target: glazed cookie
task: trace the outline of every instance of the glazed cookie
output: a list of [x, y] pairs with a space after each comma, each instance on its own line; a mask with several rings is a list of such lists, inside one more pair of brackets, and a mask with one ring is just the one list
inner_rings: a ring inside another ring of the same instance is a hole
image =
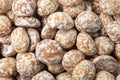
[[0, 60], [0, 77], [9, 77], [13, 76], [17, 73], [16, 64], [16, 60], [13, 58], [3, 58], [1, 59]]
[[116, 58], [115, 60], [112, 56], [106, 55], [100, 55], [102, 56], [98, 56], [94, 58], [92, 62], [95, 64], [97, 71], [104, 70], [108, 71], [109, 72], [114, 72], [115, 71], [117, 67], [117, 63]]
[[112, 21], [114, 22], [110, 22], [106, 27], [106, 31], [110, 39], [115, 43], [120, 43], [120, 23], [117, 21]]
[[38, 0], [37, 3], [38, 10], [38, 14], [41, 16], [46, 16], [54, 12], [58, 9], [59, 5], [60, 4], [56, 1], [58, 0]]
[[17, 63], [16, 68], [17, 66], [17, 71], [18, 71], [20, 75], [28, 77], [32, 77], [33, 76], [41, 70], [42, 70], [44, 65], [40, 62], [38, 61], [34, 54], [35, 53], [28, 52], [30, 53], [18, 54], [17, 55], [16, 60], [17, 58]]
[[[120, 0], [100, 0], [100, 6], [103, 12], [107, 14], [112, 15], [119, 14], [120, 12]], [[103, 6], [103, 4], [104, 4], [104, 5]]]
[[100, 55], [105, 54], [111, 54], [111, 53], [114, 49], [114, 43], [107, 37], [101, 36], [96, 38], [95, 37], [95, 41], [97, 48], [98, 52], [96, 53]]
[[60, 74], [56, 76], [56, 80], [72, 80], [72, 75], [70, 73], [66, 72], [62, 73], [60, 73]]
[[41, 32], [41, 37], [44, 39], [53, 39], [55, 37], [57, 30], [56, 28], [51, 28], [49, 24], [46, 23], [43, 28]]
[[72, 73], [73, 70], [76, 65], [85, 58], [83, 54], [78, 50], [71, 50], [67, 52], [66, 52], [64, 56], [63, 57], [62, 61], [62, 65], [67, 72]]
[[72, 18], [76, 18], [80, 13], [84, 11], [85, 7], [85, 5], [83, 1], [77, 5], [73, 6], [63, 6], [63, 11], [70, 15]]
[[72, 80], [93, 80], [95, 76], [96, 70], [94, 64], [90, 61], [86, 60], [82, 60], [84, 61], [81, 61], [77, 64], [73, 70], [72, 76]]
[[99, 16], [100, 19], [102, 24], [101, 26], [102, 26], [100, 31], [100, 35], [104, 36], [108, 36], [107, 32], [106, 31], [106, 26], [112, 22], [113, 20], [112, 16], [109, 15], [102, 12]]
[[96, 54], [97, 53], [97, 49], [94, 41], [89, 34], [85, 32], [82, 32], [78, 34], [77, 39], [76, 45], [79, 51], [80, 50], [84, 55], [88, 56], [92, 56]]
[[55, 39], [64, 49], [70, 49], [75, 43], [77, 35], [77, 31], [74, 29], [71, 29], [67, 30], [58, 30], [56, 34]]
[[0, 15], [0, 37], [2, 37], [7, 35], [11, 33], [12, 31], [12, 26], [10, 21], [8, 17], [4, 15]]
[[53, 28], [64, 29], [70, 29], [74, 27], [74, 22], [71, 16], [70, 17], [67, 13], [63, 12], [56, 12], [48, 16], [47, 21], [49, 25]]
[[38, 43], [37, 42], [36, 51], [36, 57], [42, 62], [48, 65], [49, 64], [58, 64], [61, 60], [64, 54], [64, 52], [61, 46], [54, 40], [49, 39], [45, 39], [43, 40]]
[[0, 14], [3, 14], [9, 11], [12, 7], [12, 1], [14, 0], [0, 0]]
[[96, 75], [96, 76], [95, 80], [105, 80], [103, 79], [108, 80], [115, 80], [115, 76], [112, 74], [106, 71], [99, 71]]
[[64, 69], [61, 63], [53, 65], [47, 65], [48, 67], [48, 71], [49, 71], [54, 74], [58, 74], [64, 71]]
[[75, 20], [75, 23], [76, 27], [79, 31], [83, 31], [91, 33], [94, 33], [100, 30], [101, 26], [101, 22], [98, 16], [98, 15], [91, 11], [83, 11], [83, 12], [79, 14]]
[[13, 13], [17, 15], [18, 16], [32, 16], [34, 14], [36, 7], [36, 0], [14, 0], [12, 5], [12, 9]]
[[13, 48], [16, 52], [23, 53], [27, 51], [29, 47], [29, 43], [30, 43], [28, 35], [25, 29], [21, 27], [17, 27], [19, 28], [15, 28], [11, 34], [11, 44]]

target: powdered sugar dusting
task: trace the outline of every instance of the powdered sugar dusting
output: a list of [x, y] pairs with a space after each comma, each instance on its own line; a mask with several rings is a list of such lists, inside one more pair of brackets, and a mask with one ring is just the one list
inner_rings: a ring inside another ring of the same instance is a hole
[[50, 14], [56, 11], [58, 7], [59, 4], [58, 3], [56, 0], [38, 0], [37, 4], [38, 8], [38, 14], [41, 16], [45, 16]]
[[111, 40], [115, 43], [120, 43], [120, 23], [117, 21], [113, 21], [115, 22], [112, 22], [106, 26], [106, 31]]
[[58, 30], [57, 34], [56, 32], [55, 40], [65, 49], [70, 49], [75, 43], [75, 42], [77, 35], [77, 31], [74, 29], [71, 29], [67, 30]]
[[99, 30], [101, 27], [101, 23], [99, 17], [96, 15], [98, 14], [96, 14], [91, 11], [83, 11], [83, 12], [79, 14], [75, 20], [75, 23], [76, 27], [79, 31], [83, 31], [93, 33], [99, 31]]
[[95, 55], [97, 52], [96, 46], [94, 41], [93, 40], [90, 36], [90, 35], [84, 32], [82, 32], [78, 34], [77, 39], [76, 45], [78, 49], [86, 55], [88, 56], [93, 55]]
[[62, 57], [64, 54], [63, 50], [58, 43], [54, 40], [48, 39], [44, 39], [44, 40], [38, 43], [36, 47], [36, 57], [42, 62], [46, 64], [55, 64], [60, 62], [62, 58]]
[[64, 12], [56, 12], [52, 14], [48, 16], [48, 17], [47, 21], [49, 25], [53, 28], [64, 29], [72, 29], [70, 28], [74, 27], [74, 23], [72, 18], [67, 14]]

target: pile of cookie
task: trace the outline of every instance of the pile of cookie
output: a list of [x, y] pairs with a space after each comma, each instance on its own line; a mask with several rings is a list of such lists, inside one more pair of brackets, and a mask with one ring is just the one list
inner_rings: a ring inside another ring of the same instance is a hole
[[0, 0], [0, 80], [120, 80], [120, 0]]

